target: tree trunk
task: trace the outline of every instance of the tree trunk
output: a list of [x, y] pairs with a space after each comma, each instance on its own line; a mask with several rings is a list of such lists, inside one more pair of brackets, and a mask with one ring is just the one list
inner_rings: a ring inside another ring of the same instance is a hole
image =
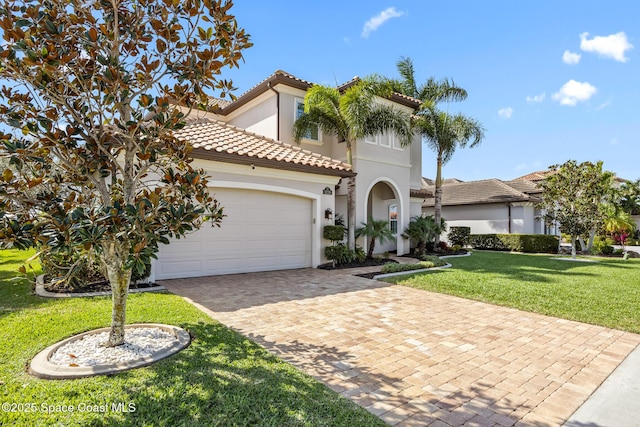
[[112, 290], [112, 319], [107, 343], [105, 345], [108, 347], [114, 347], [124, 344], [126, 312], [126, 303], [131, 275], [131, 269], [124, 269], [123, 259], [118, 255], [119, 251], [115, 250], [113, 243], [106, 252], [103, 260], [105, 263], [108, 279]]
[[347, 185], [347, 215], [348, 237], [348, 246], [350, 250], [355, 250], [355, 241], [356, 205], [355, 201], [356, 197], [356, 190], [355, 177], [349, 177]]
[[[441, 223], [442, 194], [442, 178], [441, 174], [442, 166], [442, 153], [438, 153], [437, 164], [437, 172], [435, 181], [434, 210], [434, 218], [435, 224], [440, 225]], [[440, 240], [440, 235], [441, 234], [437, 233], [434, 238], [434, 248], [437, 248]]]
[[571, 235], [571, 250], [572, 258], [575, 259], [576, 259], [576, 242], [577, 236], [575, 235]]
[[371, 240], [367, 256], [369, 259], [373, 258], [373, 254], [375, 246], [376, 241], [375, 237], [372, 237]]
[[578, 239], [579, 244], [580, 242], [581, 251], [584, 253], [586, 250], [586, 245], [582, 236], [579, 236]]
[[585, 250], [587, 252], [591, 252], [591, 249], [593, 245], [595, 237], [597, 233], [597, 228], [596, 230], [595, 228], [590, 231], [589, 239]]

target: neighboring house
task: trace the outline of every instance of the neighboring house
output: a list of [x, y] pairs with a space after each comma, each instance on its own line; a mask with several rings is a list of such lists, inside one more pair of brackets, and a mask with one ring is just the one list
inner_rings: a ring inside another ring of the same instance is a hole
[[[493, 179], [465, 182], [457, 180], [444, 180], [443, 185], [442, 208], [442, 216], [446, 221], [448, 227], [457, 226], [470, 226], [472, 234], [510, 233], [533, 234], [554, 234], [555, 230], [545, 226], [544, 222], [535, 206], [541, 191], [535, 182], [522, 178], [510, 181], [504, 181]], [[429, 198], [423, 205], [423, 213], [430, 216], [434, 213], [434, 198]], [[424, 189], [433, 193], [435, 189], [432, 180], [424, 179], [425, 185]]]
[[[397, 250], [400, 255], [409, 251], [409, 241], [400, 236], [412, 217], [421, 214], [421, 206], [428, 193], [422, 189], [421, 165], [422, 147], [419, 135], [410, 147], [401, 147], [395, 136], [386, 134], [355, 143], [353, 150], [353, 168], [347, 164], [345, 144], [330, 135], [312, 131], [298, 146], [293, 141], [293, 123], [302, 112], [305, 93], [313, 84], [281, 71], [277, 71], [232, 102], [212, 100], [211, 112], [191, 111], [187, 126], [176, 134], [178, 138], [190, 141], [193, 147], [194, 166], [207, 169], [212, 193], [224, 208], [225, 217], [220, 228], [204, 225], [201, 229], [167, 245], [162, 245], [152, 267], [152, 280], [308, 267], [314, 267], [326, 261], [323, 248], [332, 243], [322, 238], [323, 227], [334, 222], [336, 215], [346, 216], [346, 178], [356, 175], [356, 228], [369, 217], [388, 220], [392, 230], [397, 231], [395, 241], [376, 246], [379, 251]], [[420, 101], [394, 93], [389, 99], [379, 99], [411, 113], [418, 107]], [[367, 242], [361, 239], [358, 244], [366, 248]]]

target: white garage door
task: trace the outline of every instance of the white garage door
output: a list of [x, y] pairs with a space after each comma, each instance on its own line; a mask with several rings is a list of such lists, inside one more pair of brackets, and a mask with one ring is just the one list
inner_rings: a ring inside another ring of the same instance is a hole
[[214, 195], [224, 208], [225, 217], [220, 228], [204, 224], [201, 229], [182, 238], [174, 240], [168, 245], [161, 245], [155, 269], [155, 279], [166, 279], [309, 267], [311, 265], [312, 201], [309, 199], [278, 193], [239, 189], [215, 189]]

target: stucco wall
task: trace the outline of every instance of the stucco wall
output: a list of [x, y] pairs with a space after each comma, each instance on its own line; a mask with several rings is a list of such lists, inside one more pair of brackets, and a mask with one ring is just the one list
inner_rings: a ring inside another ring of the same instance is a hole
[[[398, 235], [395, 241], [378, 246], [380, 252], [397, 249], [399, 255], [409, 251], [409, 242], [401, 237], [400, 235], [407, 225], [411, 215], [410, 200], [409, 196], [410, 168], [408, 164], [403, 166], [356, 158], [354, 162], [355, 170], [358, 174], [356, 178], [356, 222], [357, 226], [366, 221], [368, 212], [374, 213], [374, 219], [388, 219], [388, 204], [397, 203], [398, 207]], [[384, 191], [385, 195], [374, 193], [371, 200], [374, 206], [369, 209], [369, 194], [379, 181], [385, 183], [393, 192], [396, 197], [395, 199], [388, 199], [388, 192]], [[362, 241], [359, 244], [366, 248], [366, 242]]]
[[[457, 226], [465, 226], [470, 227], [472, 234], [514, 233], [525, 234], [541, 234], [541, 228], [540, 221], [535, 219], [536, 213], [534, 206], [528, 203], [514, 203], [511, 207], [511, 213], [507, 204], [491, 204], [456, 206], [446, 206], [442, 208], [442, 216], [446, 221], [448, 227]], [[427, 215], [433, 215], [434, 209], [432, 208], [423, 208], [423, 212]], [[509, 228], [509, 215], [511, 215], [511, 228]]]
[[[498, 204], [489, 204], [487, 205], [457, 206], [447, 206], [442, 208], [442, 216], [446, 221], [448, 227], [455, 226], [466, 226], [471, 228], [471, 234], [508, 233], [509, 228], [508, 224], [509, 222], [508, 209], [506, 205]], [[423, 212], [427, 215], [433, 215], [434, 211], [433, 208], [424, 208]]]
[[229, 119], [229, 123], [244, 130], [274, 139], [277, 139], [277, 121], [276, 96], [262, 96], [257, 103], [253, 104], [250, 109], [241, 109]]

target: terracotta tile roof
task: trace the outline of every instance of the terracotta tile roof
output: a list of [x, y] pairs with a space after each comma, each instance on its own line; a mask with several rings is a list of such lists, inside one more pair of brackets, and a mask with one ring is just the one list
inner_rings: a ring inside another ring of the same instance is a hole
[[537, 171], [514, 179], [514, 181], [519, 180], [526, 180], [536, 182], [543, 180], [549, 175], [554, 173], [556, 171], [550, 170], [547, 170], [543, 171]]
[[421, 198], [425, 199], [434, 197], [432, 191], [425, 189], [410, 189], [410, 197], [415, 198]]
[[194, 148], [193, 157], [232, 163], [247, 164], [278, 169], [292, 170], [311, 173], [346, 177], [355, 175], [350, 165], [328, 157], [243, 130], [223, 122], [209, 119], [192, 120], [182, 129], [175, 134], [177, 138], [189, 141]]
[[[507, 183], [497, 179], [489, 179], [483, 180], [448, 184], [443, 186], [442, 201], [443, 206], [467, 205], [476, 204], [505, 203], [523, 201], [537, 201], [537, 198], [518, 190]], [[428, 199], [423, 206], [429, 207], [434, 205], [434, 199]], [[427, 187], [426, 189], [435, 192], [435, 187]]]
[[208, 107], [214, 111], [218, 109], [223, 109], [233, 103], [234, 101], [230, 99], [224, 99], [213, 97], [209, 97], [208, 101], [209, 99]]
[[518, 191], [522, 192], [526, 194], [538, 194], [543, 192], [543, 188], [539, 186], [537, 182], [527, 180], [523, 179], [516, 179], [518, 180], [506, 181], [502, 181], [506, 184], [512, 187]]

